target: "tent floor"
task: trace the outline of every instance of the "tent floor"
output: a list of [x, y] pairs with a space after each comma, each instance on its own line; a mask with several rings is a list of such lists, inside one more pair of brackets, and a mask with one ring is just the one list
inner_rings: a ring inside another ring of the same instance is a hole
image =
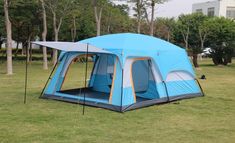
[[[102, 100], [107, 100], [108, 102], [110, 94], [110, 93], [101, 92], [92, 90], [92, 88], [77, 88], [79, 89], [75, 89], [63, 90], [59, 92], [61, 93], [68, 94], [70, 95], [84, 97], [84, 93], [85, 91], [85, 96], [89, 98], [99, 99]], [[136, 100], [136, 102], [140, 102], [145, 101], [150, 99], [139, 97], [137, 95]]]
[[72, 89], [60, 91], [60, 93], [70, 94], [71, 95], [83, 97], [84, 95], [84, 91], [85, 93], [85, 97], [99, 99], [105, 100], [109, 100], [109, 93], [106, 93], [92, 90], [91, 88], [80, 88], [76, 89]]

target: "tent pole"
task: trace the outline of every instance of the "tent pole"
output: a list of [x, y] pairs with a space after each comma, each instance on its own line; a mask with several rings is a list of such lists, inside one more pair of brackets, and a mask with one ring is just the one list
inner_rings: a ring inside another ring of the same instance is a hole
[[163, 83], [165, 87], [167, 98], [167, 102], [171, 101], [170, 100], [168, 91], [167, 86], [164, 80]]
[[123, 114], [122, 107], [123, 102], [122, 104], [123, 98], [123, 72], [124, 74], [123, 69], [122, 67], [122, 77], [121, 81], [122, 79], [121, 85], [122, 83], [121, 88], [121, 103], [120, 112], [122, 112]]
[[196, 81], [199, 86], [201, 91], [203, 95], [204, 97], [205, 95], [200, 83], [196, 77], [195, 79]]
[[26, 46], [26, 54], [25, 67], [25, 87], [24, 100], [24, 104], [26, 104], [26, 103], [27, 98], [26, 100], [27, 93], [27, 86], [28, 72], [28, 60], [27, 62], [28, 58], [28, 46]]
[[84, 91], [83, 104], [83, 114], [84, 116], [85, 108], [85, 99], [86, 95], [85, 91], [86, 93], [87, 83], [87, 77], [88, 63], [88, 52], [89, 44], [87, 44], [86, 53], [86, 60], [85, 73], [85, 80], [84, 84], [86, 84], [84, 86], [85, 90]]

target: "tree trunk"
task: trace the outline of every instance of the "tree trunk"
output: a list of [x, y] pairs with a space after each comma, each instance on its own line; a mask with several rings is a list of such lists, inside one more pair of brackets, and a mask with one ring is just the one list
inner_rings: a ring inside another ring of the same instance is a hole
[[12, 75], [13, 73], [12, 58], [12, 30], [11, 23], [9, 17], [8, 6], [9, 6], [8, 4], [8, 0], [4, 0], [4, 10], [5, 18], [5, 22], [7, 37], [7, 41], [6, 45], [7, 49], [7, 73], [8, 75]]
[[113, 13], [109, 12], [108, 16], [108, 20], [107, 24], [108, 22], [107, 27], [107, 33], [110, 33], [111, 22], [111, 18], [112, 14]]
[[199, 67], [197, 60], [198, 56], [197, 54], [193, 54], [193, 61], [194, 67], [197, 67], [195, 68]]
[[[53, 12], [53, 23], [54, 31], [55, 41], [58, 41], [58, 36], [61, 24], [62, 24], [62, 18], [60, 18], [58, 26], [57, 25], [57, 21], [56, 14], [57, 13]], [[54, 67], [56, 65], [57, 61], [58, 51], [55, 49], [53, 49], [53, 53], [52, 60]]]
[[151, 7], [152, 10], [151, 15], [150, 29], [150, 35], [153, 36], [154, 34], [154, 18], [155, 6], [155, 2], [156, 1], [152, 0]]
[[17, 41], [16, 50], [14, 55], [16, 59], [19, 49], [19, 41]]
[[141, 8], [142, 4], [142, 0], [137, 0], [137, 32], [140, 33], [141, 31], [141, 14], [142, 6]]
[[[41, 2], [42, 9], [43, 19], [43, 25], [42, 40], [45, 41], [46, 41], [47, 33], [47, 24], [46, 13], [44, 0], [40, 0]], [[42, 50], [43, 48], [43, 69], [46, 70], [48, 69], [48, 65], [47, 54], [47, 48], [43, 46]]]
[[228, 59], [228, 63], [232, 63], [232, 57], [229, 57]]
[[100, 33], [101, 29], [100, 27], [101, 23], [102, 9], [104, 8], [101, 7], [99, 11], [100, 12], [98, 12], [96, 4], [96, 2], [93, 3], [95, 3], [94, 6], [94, 11], [96, 23], [97, 35], [98, 36], [100, 36], [101, 31]]
[[23, 57], [24, 53], [25, 48], [23, 42], [22, 44], [22, 49], [21, 54]]
[[138, 26], [137, 24], [137, 31], [139, 35], [141, 31], [141, 21], [139, 19], [137, 22]]
[[77, 17], [73, 16], [73, 22], [72, 35], [72, 41], [75, 42], [76, 38], [76, 18]]
[[97, 25], [97, 36], [100, 36], [100, 21], [98, 21], [96, 27]]
[[170, 32], [168, 30], [167, 35], [167, 41], [170, 42]]
[[216, 52], [212, 54], [212, 59], [214, 64], [217, 65], [222, 65], [223, 63], [223, 58], [221, 54], [220, 55], [221, 51], [218, 52]]
[[107, 27], [107, 33], [110, 33], [110, 23]]
[[31, 33], [29, 37], [28, 36], [27, 45], [27, 52], [26, 50], [27, 54], [25, 55], [29, 55], [27, 57], [27, 62], [30, 62], [30, 47], [31, 43], [30, 45], [31, 37]]
[[32, 51], [33, 53], [32, 46], [32, 45], [30, 41], [32, 40], [29, 41], [29, 47], [30, 49], [29, 53], [30, 51], [29, 57], [31, 58], [29, 59], [31, 64], [32, 61], [32, 57], [33, 59], [32, 54], [33, 54]]
[[[55, 49], [53, 49], [53, 58], [52, 56], [53, 65], [55, 66], [57, 62], [58, 51]], [[55, 30], [55, 41], [58, 41], [58, 32], [59, 31]]]
[[1, 40], [0, 42], [0, 49], [1, 51], [2, 47], [3, 42]]

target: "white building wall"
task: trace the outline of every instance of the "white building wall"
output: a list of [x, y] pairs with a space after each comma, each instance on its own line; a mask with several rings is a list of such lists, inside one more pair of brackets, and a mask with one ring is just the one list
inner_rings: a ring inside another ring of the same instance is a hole
[[196, 13], [198, 9], [202, 9], [202, 13], [205, 15], [209, 14], [208, 13], [208, 8], [210, 8], [214, 7], [215, 9], [215, 16], [219, 16], [220, 11], [219, 4], [220, 6], [219, 1], [210, 1], [206, 2], [193, 4], [192, 9], [193, 14], [195, 11]]
[[227, 7], [235, 7], [235, 0], [216, 0], [214, 1], [210, 1], [202, 3], [197, 3], [193, 4], [192, 9], [192, 13], [197, 12], [197, 9], [202, 9], [202, 13], [206, 15], [208, 14], [208, 8], [214, 7], [215, 9], [215, 16], [221, 16], [226, 17], [227, 9]]
[[235, 0], [221, 0], [220, 3], [220, 16], [222, 16], [226, 17], [227, 9], [227, 7], [235, 7]]
[[[17, 46], [17, 42], [13, 40], [12, 41], [12, 47], [14, 50]], [[2, 48], [6, 48], [6, 44], [5, 41], [2, 45]], [[19, 43], [18, 48], [21, 49], [22, 49], [22, 43]]]

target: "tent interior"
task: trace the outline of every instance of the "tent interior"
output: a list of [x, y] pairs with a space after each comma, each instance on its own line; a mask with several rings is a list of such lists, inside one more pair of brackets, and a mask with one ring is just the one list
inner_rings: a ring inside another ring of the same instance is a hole
[[132, 64], [131, 71], [132, 76], [131, 76], [133, 84], [133, 89], [135, 93], [136, 98], [136, 102], [139, 102], [145, 100], [150, 100], [158, 98], [158, 93], [156, 87], [156, 82], [153, 73], [152, 68], [153, 68], [151, 59], [147, 58], [137, 58], [136, 60], [135, 58]]
[[[65, 77], [64, 75], [63, 83], [60, 89], [59, 93], [74, 96], [82, 101], [85, 95], [86, 100], [92, 99], [94, 101], [108, 103], [110, 98], [110, 93], [113, 85], [113, 77], [115, 70], [114, 66], [116, 57], [115, 55], [107, 54], [88, 54], [87, 71], [86, 68], [86, 54], [80, 54], [72, 59], [68, 67], [65, 72]], [[137, 102], [159, 98], [156, 86], [157, 85], [154, 76], [152, 68], [154, 68], [151, 59], [147, 58], [130, 58], [126, 60], [131, 60], [133, 61], [131, 65], [128, 69], [131, 74], [128, 78], [122, 80], [130, 80], [132, 84], [132, 88]]]
[[86, 71], [86, 54], [80, 54], [73, 59], [66, 70], [67, 70], [64, 79], [63, 83], [59, 92], [59, 93], [64, 94], [66, 94], [79, 97], [81, 97], [77, 99], [83, 99], [84, 95], [87, 101], [88, 100], [90, 99], [102, 102], [107, 103], [109, 102], [110, 92], [112, 87], [112, 83], [114, 70], [114, 61], [115, 57], [114, 55], [106, 54], [88, 54], [87, 69]]

